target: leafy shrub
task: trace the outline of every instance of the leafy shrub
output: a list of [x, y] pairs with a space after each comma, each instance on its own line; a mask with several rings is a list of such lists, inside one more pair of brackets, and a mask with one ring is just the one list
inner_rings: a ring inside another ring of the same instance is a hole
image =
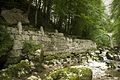
[[110, 45], [110, 41], [108, 35], [105, 33], [108, 33], [104, 30], [100, 29], [97, 29], [93, 31], [92, 36], [93, 41], [94, 41], [98, 44], [96, 45], [103, 46], [109, 46]]
[[24, 44], [23, 49], [22, 53], [23, 51], [23, 57], [30, 60], [38, 62], [42, 61], [41, 60], [40, 57], [41, 59], [41, 51], [42, 45], [41, 44], [37, 44], [33, 41], [25, 41]]
[[87, 68], [65, 68], [63, 69], [62, 69], [55, 71], [51, 73], [50, 73], [46, 79], [49, 80], [62, 80], [60, 79], [64, 80], [68, 80], [66, 79], [71, 80], [92, 80], [92, 73], [91, 69]]
[[41, 44], [37, 44], [33, 41], [26, 41], [24, 42], [23, 51], [24, 54], [29, 54], [30, 55], [34, 54], [37, 49], [41, 49], [42, 47], [42, 45]]
[[3, 54], [4, 55], [9, 51], [13, 44], [13, 42], [11, 38], [9, 33], [7, 31], [6, 27], [2, 25], [0, 25], [0, 58]]
[[119, 47], [120, 45], [120, 27], [118, 26], [115, 31], [114, 38], [115, 36], [116, 43]]
[[45, 53], [41, 50], [42, 46], [41, 44], [37, 44], [33, 41], [25, 41], [24, 44], [23, 49], [22, 53], [23, 51], [22, 56], [24, 59], [27, 59], [33, 62], [36, 69], [37, 70], [39, 70], [41, 68], [41, 64], [43, 61], [43, 53]]

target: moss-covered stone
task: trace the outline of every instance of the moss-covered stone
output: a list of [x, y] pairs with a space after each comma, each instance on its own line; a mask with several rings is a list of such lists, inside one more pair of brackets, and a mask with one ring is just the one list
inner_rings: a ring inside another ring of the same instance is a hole
[[47, 76], [46, 80], [68, 80], [66, 79], [71, 80], [92, 80], [92, 73], [91, 69], [87, 68], [65, 68], [58, 70], [51, 73]]
[[60, 60], [58, 59], [64, 59], [72, 57], [70, 58], [72, 58], [77, 56], [78, 54], [79, 53], [74, 53], [77, 55], [72, 54], [69, 52], [65, 52], [61, 53], [49, 54], [44, 55], [44, 59], [50, 61], [48, 60], [56, 59]]
[[28, 75], [29, 75], [32, 70], [32, 66], [28, 60], [23, 60], [19, 63], [14, 65], [11, 65], [7, 68], [0, 71], [0, 79], [3, 80], [14, 80], [16, 78], [22, 79], [22, 78], [27, 76]]

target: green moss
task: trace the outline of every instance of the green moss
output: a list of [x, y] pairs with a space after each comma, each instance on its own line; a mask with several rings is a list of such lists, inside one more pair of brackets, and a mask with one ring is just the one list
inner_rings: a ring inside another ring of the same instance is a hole
[[80, 75], [80, 80], [92, 80], [92, 73], [91, 69], [87, 68], [81, 68], [79, 69], [81, 74], [83, 75], [81, 77]]
[[53, 72], [49, 74], [47, 78], [45, 79], [48, 80], [67, 80], [65, 79], [72, 80], [92, 80], [92, 73], [91, 69], [87, 68], [63, 68], [65, 69], [61, 69]]
[[58, 53], [45, 55], [44, 59], [50, 61], [48, 60], [57, 59], [59, 60], [60, 59], [66, 59], [68, 57], [73, 57], [73, 54], [65, 52], [63, 53]]

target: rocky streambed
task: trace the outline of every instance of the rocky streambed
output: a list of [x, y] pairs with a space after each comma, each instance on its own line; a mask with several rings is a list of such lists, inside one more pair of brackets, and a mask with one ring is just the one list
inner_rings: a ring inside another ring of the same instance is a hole
[[71, 66], [74, 68], [86, 67], [91, 69], [93, 72], [93, 80], [120, 80], [120, 72], [115, 69], [108, 68], [108, 67], [105, 62], [91, 61], [83, 65], [75, 66]]
[[[35, 53], [30, 55], [29, 53], [28, 58], [24, 58], [26, 59], [20, 61], [20, 63], [8, 66], [8, 68], [2, 69], [0, 72], [0, 79], [3, 80], [120, 80], [120, 51], [115, 49], [110, 49], [106, 48], [108, 49], [97, 49], [88, 50], [85, 52], [66, 52], [56, 53], [54, 54], [53, 52], [48, 54], [40, 55], [44, 52], [40, 50], [35, 51], [37, 52]], [[45, 78], [49, 76], [51, 76], [55, 78], [53, 79], [47, 79]], [[59, 79], [56, 78], [59, 76]], [[40, 61], [43, 60], [42, 62]], [[73, 79], [70, 79], [71, 78]]]
[[[79, 68], [83, 67], [90, 68], [92, 70], [93, 74], [93, 80], [120, 80], [120, 65], [119, 58], [120, 60], [119, 51], [114, 50], [114, 51], [110, 49], [104, 49], [102, 50], [96, 50], [88, 51], [82, 54], [76, 53], [71, 53], [71, 56], [67, 56], [67, 58], [59, 59], [60, 60], [54, 59], [53, 59], [49, 61], [45, 61], [45, 63], [43, 63], [43, 67], [47, 70], [46, 71], [50, 72], [48, 71], [53, 71], [58, 69], [67, 67], [74, 68]], [[74, 56], [74, 57], [72, 56], [73, 54]]]

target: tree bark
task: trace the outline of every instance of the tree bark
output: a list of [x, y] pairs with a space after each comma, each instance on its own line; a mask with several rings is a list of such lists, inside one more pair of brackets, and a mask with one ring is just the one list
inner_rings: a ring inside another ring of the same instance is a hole
[[36, 9], [35, 16], [35, 26], [37, 26], [37, 21], [38, 9]]
[[35, 26], [37, 26], [38, 16], [38, 11], [40, 4], [41, 1], [40, 0], [38, 1], [36, 0], [36, 5], [35, 18]]
[[33, 1], [34, 0], [30, 0], [29, 3], [27, 13], [28, 17], [29, 16], [31, 4]]

